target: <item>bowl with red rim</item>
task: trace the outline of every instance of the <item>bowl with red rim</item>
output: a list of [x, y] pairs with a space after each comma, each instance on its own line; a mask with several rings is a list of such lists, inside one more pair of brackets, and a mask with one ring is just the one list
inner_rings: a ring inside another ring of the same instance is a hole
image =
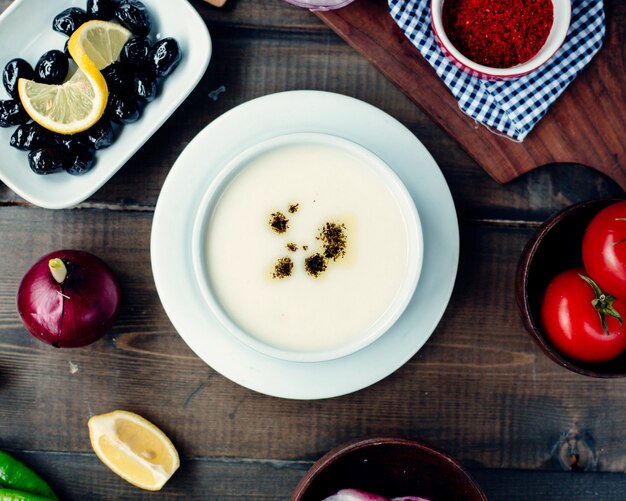
[[445, 500], [487, 501], [487, 498], [479, 486], [460, 463], [448, 455], [428, 445], [408, 439], [387, 437], [376, 437], [354, 440], [341, 445], [332, 450], [319, 459], [309, 470], [301, 480], [292, 494], [291, 501], [320, 501], [344, 489], [355, 489], [386, 498], [397, 498], [408, 496], [432, 501]]
[[583, 266], [582, 251], [583, 238], [587, 227], [593, 218], [603, 209], [622, 200], [614, 199], [594, 199], [575, 204], [556, 213], [541, 225], [525, 246], [518, 264], [516, 280], [516, 298], [525, 328], [542, 351], [557, 364], [581, 375], [602, 378], [613, 378], [626, 377], [626, 352], [608, 361], [592, 363], [581, 362], [565, 355], [554, 347], [541, 325], [541, 304], [549, 282], [559, 273], [568, 269]]
[[[475, 61], [462, 52], [452, 41], [455, 37], [454, 33], [448, 33], [445, 27], [447, 14], [446, 6], [452, 8], [457, 5], [459, 0], [431, 0], [431, 23], [436, 40], [448, 59], [459, 68], [471, 75], [480, 78], [498, 80], [516, 78], [527, 74], [537, 69], [554, 56], [565, 40], [571, 22], [571, 0], [544, 0], [552, 4], [552, 22], [544, 43], [531, 52], [532, 56], [510, 66], [504, 67], [498, 67]], [[511, 32], [506, 29], [500, 35], [497, 21], [493, 21], [493, 32], [481, 28], [478, 43], [485, 45], [485, 49], [494, 48], [505, 46], [513, 50], [513, 44], [500, 37], [511, 36]], [[536, 14], [533, 18], [528, 18], [529, 24], [542, 22]], [[524, 33], [533, 33], [532, 29], [528, 27]], [[483, 9], [478, 9], [477, 20]], [[486, 7], [489, 0], [482, 0]], [[475, 4], [481, 0], [473, 0]], [[484, 11], [489, 12], [485, 7]]]

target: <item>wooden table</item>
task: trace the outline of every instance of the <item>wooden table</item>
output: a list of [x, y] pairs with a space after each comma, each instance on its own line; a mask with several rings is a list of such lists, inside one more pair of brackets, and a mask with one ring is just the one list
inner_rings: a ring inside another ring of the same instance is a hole
[[[515, 303], [513, 289], [515, 269], [522, 247], [540, 222], [557, 210], [579, 200], [624, 194], [611, 180], [581, 166], [543, 168], [503, 187], [495, 183], [449, 138], [368, 63], [310, 13], [276, 0], [233, 0], [222, 10], [191, 0], [208, 24], [214, 41], [214, 55], [206, 76], [174, 115], [104, 188], [74, 210], [51, 211], [33, 207], [0, 184], [0, 448], [13, 452], [46, 477], [64, 500], [198, 499], [286, 500], [305, 471], [326, 451], [349, 439], [379, 435], [418, 438], [449, 452], [467, 466], [492, 500], [626, 500], [626, 380], [591, 380], [558, 367], [540, 352], [523, 329]], [[197, 132], [222, 113], [252, 98], [289, 89], [320, 89], [351, 95], [383, 109], [409, 127], [434, 155], [448, 182], [456, 202], [461, 230], [461, 258], [457, 282], [447, 313], [426, 346], [403, 367], [379, 383], [351, 395], [320, 401], [289, 401], [256, 394], [222, 377], [195, 356], [174, 330], [159, 301], [151, 274], [149, 247], [151, 222], [159, 190], [174, 160]], [[110, 335], [88, 347], [74, 350], [56, 350], [27, 335], [15, 310], [15, 293], [22, 274], [40, 255], [61, 247], [85, 249], [102, 257], [118, 272], [124, 295], [121, 316]], [[181, 453], [182, 467], [160, 494], [144, 493], [114, 475], [92, 454], [86, 423], [89, 416], [120, 408], [136, 411], [165, 429]], [[578, 446], [581, 463], [571, 473], [567, 447]], [[0, 9], [7, 8], [11, 0], [0, 0]]]

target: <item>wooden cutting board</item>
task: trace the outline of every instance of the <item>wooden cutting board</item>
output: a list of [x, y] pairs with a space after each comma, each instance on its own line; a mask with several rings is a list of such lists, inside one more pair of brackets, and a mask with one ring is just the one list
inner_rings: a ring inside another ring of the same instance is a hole
[[454, 98], [429, 65], [407, 39], [388, 13], [386, 0], [356, 0], [353, 4], [339, 10], [315, 13], [329, 26], [352, 46], [364, 55], [386, 76], [448, 133], [498, 182], [507, 182], [539, 166], [556, 163], [578, 163], [592, 167], [606, 174], [626, 190], [626, 101], [625, 96], [626, 0], [605, 0], [607, 19], [607, 38], [601, 50], [583, 72], [562, 94], [548, 113], [535, 127], [522, 144], [492, 133], [460, 111]]

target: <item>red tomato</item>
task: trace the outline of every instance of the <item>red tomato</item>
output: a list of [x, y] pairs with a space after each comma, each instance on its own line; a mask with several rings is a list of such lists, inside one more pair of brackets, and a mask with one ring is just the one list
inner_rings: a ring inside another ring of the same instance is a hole
[[582, 250], [584, 265], [590, 276], [599, 286], [605, 292], [614, 296], [626, 299], [626, 202], [619, 202], [605, 208], [594, 217], [588, 226], [584, 236]]
[[[611, 359], [626, 351], [626, 327], [622, 328], [618, 320], [606, 314], [606, 320], [609, 331], [609, 336], [603, 329], [599, 314], [592, 302], [597, 296], [592, 286], [582, 279], [579, 275], [586, 275], [584, 268], [574, 268], [560, 273], [550, 282], [544, 296], [541, 308], [541, 318], [544, 331], [555, 348], [567, 356], [582, 362], [599, 362]], [[626, 316], [626, 302], [618, 299], [611, 304], [622, 316]]]

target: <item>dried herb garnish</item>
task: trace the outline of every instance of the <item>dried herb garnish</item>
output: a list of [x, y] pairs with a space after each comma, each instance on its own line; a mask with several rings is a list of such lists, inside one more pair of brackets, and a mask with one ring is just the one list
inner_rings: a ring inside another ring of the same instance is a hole
[[277, 211], [277, 212], [271, 214], [271, 219], [270, 217], [269, 223], [271, 228], [278, 233], [283, 233], [287, 231], [289, 221], [287, 217], [281, 212]]
[[[304, 266], [306, 273], [313, 277], [317, 277], [326, 270], [330, 260], [335, 261], [345, 256], [347, 244], [346, 227], [344, 223], [326, 222], [318, 231], [316, 239], [322, 243], [322, 251], [311, 255], [304, 259]], [[288, 257], [282, 257], [276, 261], [272, 277], [280, 279], [291, 276], [294, 266], [293, 261]], [[281, 211], [275, 211], [271, 216], [269, 223], [272, 230], [278, 233], [285, 233], [289, 227], [289, 220]], [[295, 242], [288, 242], [285, 247], [291, 252], [296, 252], [299, 247]], [[288, 210], [291, 215], [299, 210], [299, 203], [288, 205]], [[310, 245], [302, 245], [303, 251], [308, 251]]]
[[314, 277], [318, 277], [321, 273], [325, 271], [327, 266], [325, 257], [319, 253], [317, 253], [312, 255], [305, 258], [304, 264], [306, 272], [310, 275]]
[[281, 279], [287, 277], [291, 275], [293, 270], [293, 264], [292, 260], [288, 257], [285, 257], [278, 259], [274, 267], [274, 271], [271, 278], [275, 278]]
[[347, 240], [345, 232], [346, 227], [343, 223], [339, 224], [331, 222], [327, 222], [319, 231], [317, 239], [323, 242], [324, 252], [324, 257], [327, 259], [331, 259], [334, 261], [345, 256]]

